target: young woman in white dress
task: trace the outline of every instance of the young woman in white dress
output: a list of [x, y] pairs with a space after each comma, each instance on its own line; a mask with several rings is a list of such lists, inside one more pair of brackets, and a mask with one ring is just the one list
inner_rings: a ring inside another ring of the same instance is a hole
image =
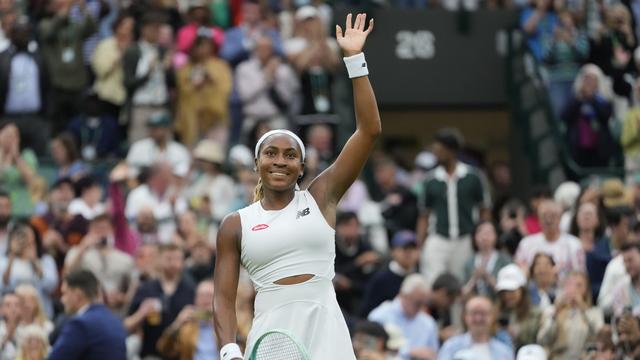
[[337, 302], [332, 282], [334, 274], [336, 205], [360, 173], [381, 131], [381, 123], [374, 93], [367, 76], [368, 71], [362, 50], [366, 39], [373, 27], [373, 19], [366, 24], [366, 14], [358, 14], [353, 22], [349, 13], [344, 31], [336, 25], [336, 38], [345, 56], [344, 60], [353, 86], [357, 128], [333, 164], [310, 183], [308, 189], [298, 190], [297, 181], [304, 173], [305, 147], [296, 135], [285, 130], [275, 130], [264, 135], [256, 144], [255, 165], [260, 177], [254, 204], [229, 215], [222, 221], [217, 238], [217, 253], [214, 279], [215, 283], [214, 310], [215, 328], [222, 360], [241, 359], [243, 355], [236, 343], [237, 320], [235, 307], [240, 265], [245, 267], [257, 291], [253, 324], [249, 334], [245, 354], [249, 355], [256, 340], [267, 331], [279, 329], [288, 331], [306, 348], [313, 360], [330, 359], [334, 360], [355, 359], [347, 327]]

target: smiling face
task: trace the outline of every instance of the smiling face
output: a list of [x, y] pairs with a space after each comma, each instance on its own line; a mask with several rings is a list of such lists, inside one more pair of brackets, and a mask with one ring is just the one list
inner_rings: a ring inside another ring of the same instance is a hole
[[275, 134], [268, 137], [262, 144], [260, 150], [258, 159], [256, 161], [256, 167], [262, 181], [264, 188], [275, 191], [285, 191], [294, 188], [298, 177], [302, 176], [304, 168], [304, 164], [302, 161], [301, 151], [296, 141], [291, 137], [285, 134]]

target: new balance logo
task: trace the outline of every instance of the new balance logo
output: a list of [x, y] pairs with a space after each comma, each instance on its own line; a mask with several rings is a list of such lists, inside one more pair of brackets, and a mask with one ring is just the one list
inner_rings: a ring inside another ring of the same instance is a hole
[[298, 219], [302, 217], [306, 216], [310, 214], [310, 209], [308, 208], [304, 208], [306, 209], [297, 212], [297, 216], [296, 219]]
[[361, 67], [363, 67], [363, 68], [367, 66], [366, 63], [367, 62], [363, 63], [362, 63]]

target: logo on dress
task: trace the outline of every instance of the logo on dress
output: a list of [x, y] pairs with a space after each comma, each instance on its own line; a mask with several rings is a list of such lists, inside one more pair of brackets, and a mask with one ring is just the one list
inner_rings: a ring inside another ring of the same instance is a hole
[[300, 219], [298, 218], [302, 217], [306, 216], [310, 214], [310, 209], [308, 208], [304, 208], [306, 209], [297, 212], [297, 216], [296, 219]]
[[263, 230], [269, 228], [269, 225], [265, 224], [259, 224], [255, 226], [250, 230], [254, 231], [258, 231]]

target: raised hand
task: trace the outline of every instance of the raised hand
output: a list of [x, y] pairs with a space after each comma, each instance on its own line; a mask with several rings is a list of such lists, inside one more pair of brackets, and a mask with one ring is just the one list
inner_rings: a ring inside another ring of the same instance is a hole
[[345, 30], [343, 34], [342, 28], [338, 25], [336, 25], [336, 39], [343, 52], [347, 56], [351, 56], [360, 53], [364, 46], [367, 37], [372, 31], [374, 24], [374, 20], [370, 18], [368, 27], [365, 31], [366, 21], [366, 14], [362, 13], [357, 15], [354, 23], [352, 25], [352, 14], [348, 14], [346, 18]]

